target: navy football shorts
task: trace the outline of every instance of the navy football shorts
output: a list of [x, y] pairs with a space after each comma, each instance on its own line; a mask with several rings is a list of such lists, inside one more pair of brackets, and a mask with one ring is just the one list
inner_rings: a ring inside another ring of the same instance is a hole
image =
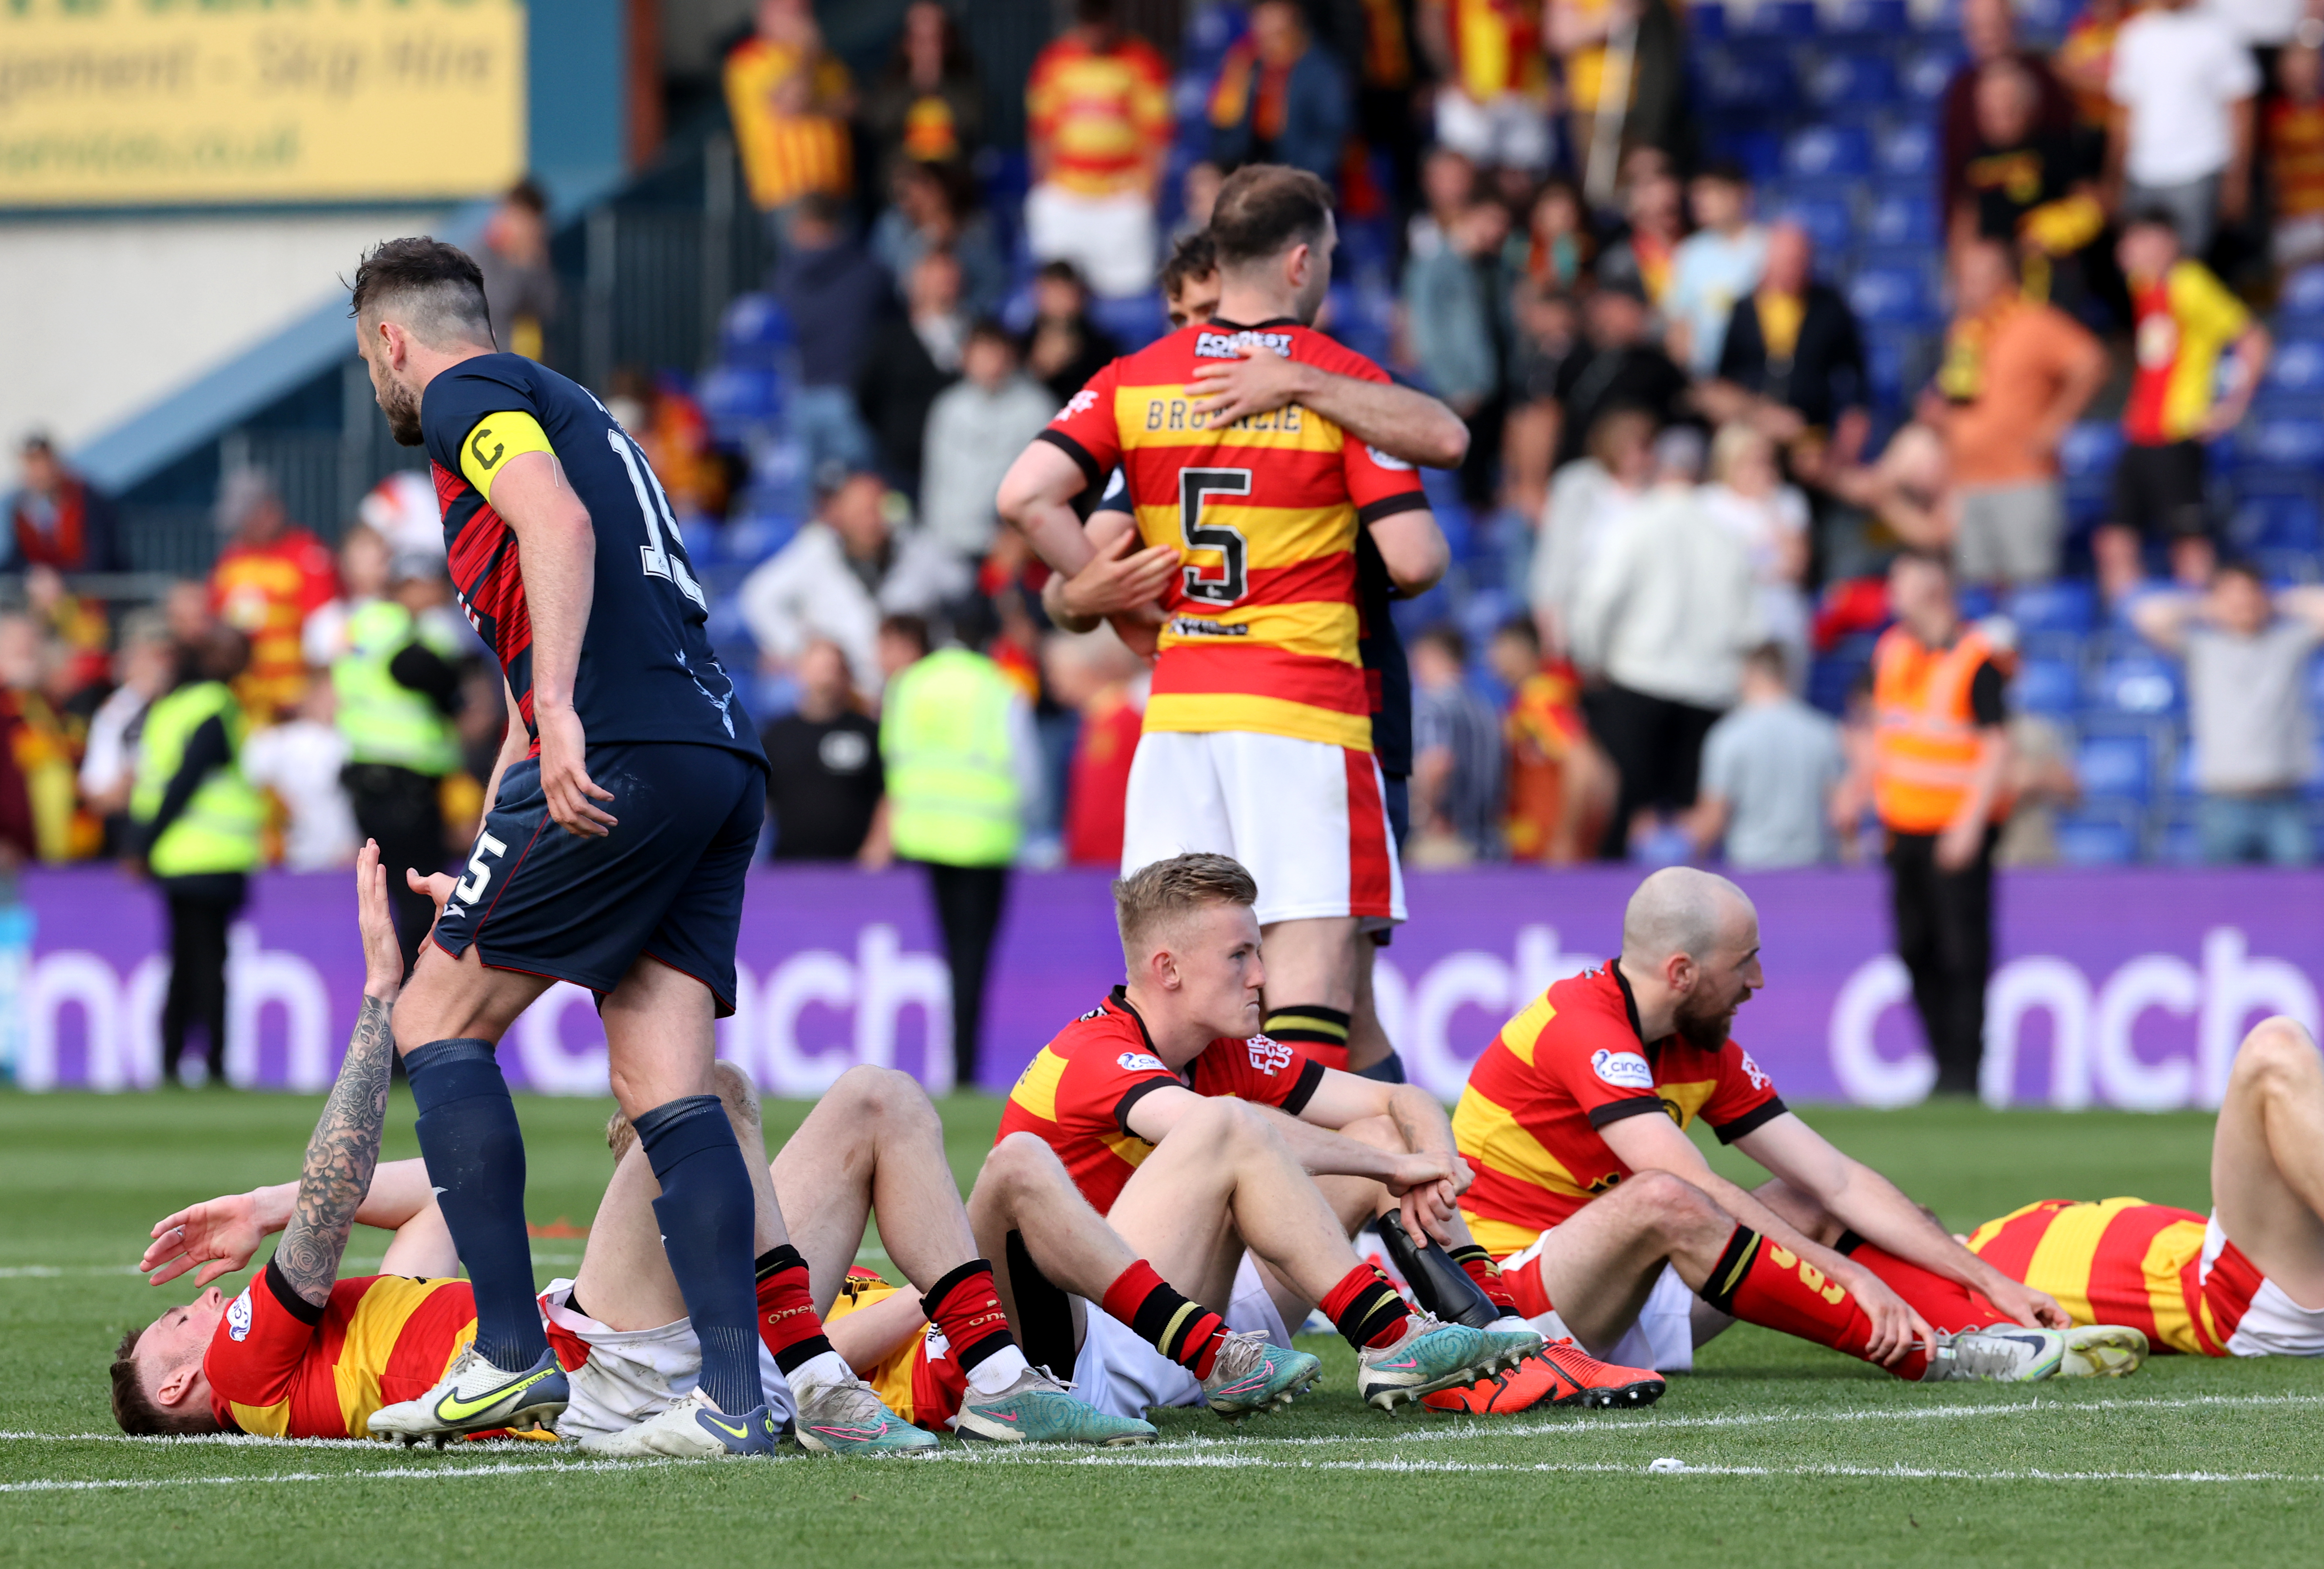
[[585, 839], [567, 832], [549, 815], [537, 757], [512, 764], [434, 934], [436, 943], [456, 959], [473, 943], [485, 966], [570, 981], [603, 996], [613, 990], [641, 954], [699, 980], [713, 992], [719, 1017], [734, 1011], [735, 957], [746, 871], [756, 846], [764, 810], [765, 772], [752, 758], [713, 746], [654, 741], [587, 747], [589, 776], [614, 798], [597, 803], [619, 821], [608, 837]]

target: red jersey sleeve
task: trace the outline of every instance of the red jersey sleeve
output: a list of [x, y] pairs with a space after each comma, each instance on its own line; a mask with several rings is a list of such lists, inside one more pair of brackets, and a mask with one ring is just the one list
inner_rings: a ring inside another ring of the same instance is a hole
[[1576, 1009], [1559, 1014], [1539, 1037], [1535, 1054], [1535, 1067], [1555, 1083], [1585, 1115], [1592, 1127], [1600, 1129], [1625, 1117], [1664, 1110], [1653, 1068], [1637, 1040], [1617, 1014], [1610, 1016]]
[[1325, 1071], [1322, 1064], [1302, 1053], [1296, 1046], [1260, 1034], [1243, 1040], [1225, 1038], [1213, 1041], [1193, 1063], [1193, 1085], [1197, 1093], [1211, 1096], [1231, 1096], [1275, 1106], [1296, 1117], [1313, 1096]]
[[1704, 1104], [1701, 1115], [1722, 1143], [1730, 1143], [1788, 1111], [1767, 1073], [1731, 1038], [1724, 1043], [1719, 1058], [1720, 1074], [1717, 1088]]
[[[1429, 506], [1416, 467], [1362, 443], [1351, 435], [1343, 435], [1342, 452], [1345, 486], [1360, 520], [1365, 525], [1406, 510], [1426, 509]], [[1317, 356], [1319, 370], [1386, 385], [1392, 380], [1385, 371], [1363, 356], [1344, 351]]]
[[1072, 1131], [1090, 1133], [1103, 1137], [1131, 1133], [1126, 1120], [1131, 1107], [1146, 1095], [1167, 1085], [1183, 1087], [1182, 1080], [1139, 1041], [1126, 1039], [1119, 1041], [1090, 1041], [1077, 1049], [1060, 1078], [1056, 1098], [1057, 1124]]
[[1120, 384], [1121, 361], [1118, 359], [1106, 365], [1069, 400], [1036, 438], [1054, 445], [1072, 457], [1084, 474], [1084, 489], [1094, 495], [1120, 460], [1122, 451], [1116, 414], [1116, 390]]
[[203, 1370], [211, 1385], [213, 1413], [223, 1422], [244, 1427], [232, 1408], [261, 1408], [279, 1406], [290, 1399], [300, 1366], [316, 1346], [325, 1308], [305, 1302], [289, 1285], [272, 1259], [264, 1271], [231, 1302], [204, 1356]]

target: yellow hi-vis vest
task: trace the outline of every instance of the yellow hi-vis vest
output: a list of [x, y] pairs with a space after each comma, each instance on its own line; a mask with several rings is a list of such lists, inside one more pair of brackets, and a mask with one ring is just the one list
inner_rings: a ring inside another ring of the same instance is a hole
[[[258, 866], [263, 808], [259, 792], [242, 776], [237, 761], [232, 759], [202, 780], [185, 809], [151, 848], [147, 864], [156, 877], [249, 871]], [[188, 684], [157, 701], [149, 709], [141, 739], [130, 815], [140, 824], [152, 821], [195, 731], [212, 717], [220, 719], [237, 759], [246, 729], [244, 712], [227, 685], [216, 681]]]
[[461, 762], [456, 733], [430, 697], [400, 684], [389, 672], [393, 658], [413, 642], [425, 640], [422, 629], [403, 605], [383, 599], [364, 605], [352, 615], [347, 625], [349, 651], [332, 664], [330, 674], [337, 702], [337, 726], [348, 743], [350, 760], [359, 764], [387, 764], [438, 777], [452, 772]]
[[1003, 866], [1014, 858], [1021, 835], [1021, 791], [1012, 760], [1010, 706], [1016, 693], [997, 665], [982, 655], [954, 647], [934, 653], [898, 674], [886, 687], [881, 732], [893, 849], [900, 858], [957, 867]]

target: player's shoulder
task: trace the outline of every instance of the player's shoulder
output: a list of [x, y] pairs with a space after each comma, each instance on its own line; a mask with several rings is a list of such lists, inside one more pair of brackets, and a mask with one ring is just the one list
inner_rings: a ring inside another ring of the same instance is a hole
[[1296, 357], [1326, 372], [1361, 380], [1385, 383], [1391, 380], [1387, 371], [1367, 356], [1314, 327], [1302, 326], [1291, 329]]
[[455, 447], [477, 420], [495, 412], [523, 411], [539, 417], [547, 413], [554, 394], [545, 379], [555, 374], [520, 355], [498, 353], [472, 357], [446, 369], [431, 380], [421, 398], [422, 429], [432, 442], [439, 438], [449, 447]]
[[1111, 996], [1071, 1022], [1050, 1043], [1049, 1050], [1071, 1064], [1099, 1064], [1126, 1054], [1142, 1057], [1157, 1069], [1164, 1066], [1153, 1057], [1141, 1023], [1117, 997]]

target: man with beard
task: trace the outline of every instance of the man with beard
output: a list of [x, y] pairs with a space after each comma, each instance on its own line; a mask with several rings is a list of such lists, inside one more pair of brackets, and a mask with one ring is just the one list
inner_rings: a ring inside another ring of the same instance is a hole
[[[754, 1331], [753, 1183], [713, 1082], [716, 1018], [733, 1013], [742, 882], [763, 817], [767, 763], [706, 634], [706, 607], [662, 489], [641, 449], [588, 390], [521, 356], [497, 352], [476, 263], [440, 241], [386, 241], [363, 258], [351, 290], [360, 350], [395, 438], [427, 450], [443, 516], [448, 569], [462, 608], [501, 664], [509, 720], [474, 850], [396, 1003], [392, 1027], [408, 1074], [429, 1181], [473, 1287], [477, 1333], [431, 1390], [383, 1417], [407, 1437], [441, 1436], [558, 1418], [573, 1392], [541, 1327], [524, 1221], [524, 1141], [494, 1048], [513, 1021], [557, 979], [587, 987], [599, 997], [613, 1088], [661, 1191], [653, 1203], [664, 1252], [701, 1347], [699, 1388], [647, 1422], [636, 1446], [663, 1453], [771, 1453], [775, 1433]], [[866, 1445], [891, 1447], [887, 1415], [838, 1372], [798, 1376], [801, 1422], [822, 1427], [834, 1390]]]
[[[1627, 905], [1619, 959], [1551, 986], [1508, 1023], [1479, 1059], [1452, 1119], [1456, 1145], [1477, 1174], [1460, 1203], [1476, 1241], [1501, 1261], [1504, 1285], [1545, 1334], [1573, 1334], [1593, 1355], [1666, 1370], [1690, 1368], [1694, 1347], [1738, 1317], [1824, 1344], [1913, 1380], [2026, 1380], [2132, 1372], [2146, 1353], [2144, 1336], [2120, 1326], [2074, 1326], [2058, 1303], [1976, 1257], [1885, 1178], [1835, 1149], [1787, 1109], [1766, 1075], [1727, 1033], [1736, 1009], [1763, 985], [1756, 912], [1739, 887], [1714, 875], [1679, 867], [1647, 877]], [[1769, 1170], [1775, 1179], [1749, 1192], [1716, 1174], [1683, 1129], [1697, 1117]]]

